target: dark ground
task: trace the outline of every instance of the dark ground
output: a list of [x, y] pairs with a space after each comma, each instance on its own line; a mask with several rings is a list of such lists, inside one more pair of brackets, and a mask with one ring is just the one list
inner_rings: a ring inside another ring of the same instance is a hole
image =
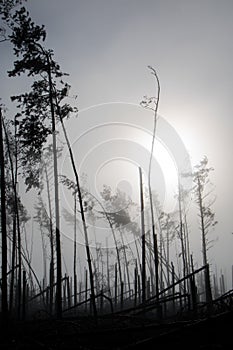
[[56, 350], [71, 349], [82, 350], [93, 349], [175, 349], [233, 349], [233, 311], [228, 311], [221, 314], [200, 320], [171, 322], [156, 324], [150, 321], [133, 317], [129, 317], [118, 315], [113, 319], [107, 318], [100, 319], [97, 326], [90, 317], [55, 320], [40, 320], [23, 322], [19, 323], [1, 324], [0, 348], [3, 350], [7, 349], [18, 350], [31, 349], [35, 350], [44, 349]]

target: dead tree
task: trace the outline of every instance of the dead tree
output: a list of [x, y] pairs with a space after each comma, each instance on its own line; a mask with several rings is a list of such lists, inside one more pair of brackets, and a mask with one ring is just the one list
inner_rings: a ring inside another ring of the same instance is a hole
[[141, 102], [141, 106], [148, 109], [152, 110], [154, 113], [154, 123], [152, 139], [150, 158], [149, 164], [148, 179], [148, 183], [150, 203], [151, 218], [152, 228], [153, 246], [154, 250], [154, 263], [155, 267], [156, 287], [156, 294], [160, 293], [159, 292], [159, 282], [158, 259], [158, 252], [157, 239], [157, 235], [155, 232], [155, 226], [154, 211], [152, 194], [151, 183], [151, 171], [153, 155], [155, 139], [157, 124], [157, 120], [158, 110], [160, 95], [160, 84], [158, 76], [156, 71], [153, 67], [149, 66], [148, 67], [151, 71], [152, 74], [155, 78], [157, 86], [157, 97], [149, 97], [145, 96], [143, 101]]
[[142, 261], [141, 274], [142, 292], [142, 302], [145, 302], [146, 298], [146, 243], [145, 232], [144, 213], [144, 204], [143, 191], [142, 172], [141, 168], [139, 168], [140, 186], [140, 193], [141, 213], [141, 231], [142, 239], [141, 237], [142, 245]]
[[6, 322], [8, 315], [8, 305], [7, 270], [7, 241], [6, 218], [6, 195], [5, 172], [5, 163], [3, 138], [2, 123], [2, 111], [0, 107], [0, 164], [1, 176], [0, 180], [1, 186], [1, 226], [2, 260], [2, 279], [1, 283], [2, 295], [2, 309], [3, 321]]

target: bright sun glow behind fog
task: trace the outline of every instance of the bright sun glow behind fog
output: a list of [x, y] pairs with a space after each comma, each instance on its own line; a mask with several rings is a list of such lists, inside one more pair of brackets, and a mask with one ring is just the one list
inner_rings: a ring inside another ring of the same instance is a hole
[[[101, 200], [101, 193], [104, 185], [110, 186], [114, 191], [118, 187], [123, 189], [127, 188], [134, 201], [139, 202], [139, 176], [138, 167], [142, 167], [144, 187], [148, 188], [148, 174], [152, 140], [152, 135], [149, 127], [145, 127], [132, 123], [127, 123], [125, 116], [125, 121], [115, 122], [106, 120], [113, 114], [128, 116], [131, 113], [135, 118], [135, 110], [132, 111], [124, 110], [127, 106], [116, 106], [123, 108], [123, 113], [117, 109], [115, 105], [111, 105], [102, 107], [100, 115], [96, 112], [99, 117], [97, 123], [88, 129], [77, 138], [77, 134], [72, 145], [75, 155], [76, 161], [79, 165], [79, 173], [88, 175], [88, 189]], [[171, 143], [167, 145], [163, 138], [163, 120], [161, 120], [159, 125], [158, 136], [155, 140], [152, 163], [151, 178], [151, 189], [156, 193], [164, 211], [169, 212], [175, 210], [176, 202], [173, 196], [177, 193], [178, 177], [178, 172], [176, 158], [176, 154], [173, 148], [177, 146], [177, 136], [174, 142], [174, 134], [171, 134]], [[65, 155], [65, 162], [62, 167], [68, 169], [69, 159], [68, 153]], [[141, 110], [136, 109], [141, 121], [145, 118]], [[90, 110], [90, 119], [93, 123], [93, 112]], [[75, 127], [70, 126], [69, 130], [75, 130]]]
[[[165, 188], [165, 197], [163, 205], [163, 210], [169, 212], [173, 210], [175, 205], [174, 195], [177, 193], [178, 177], [178, 170], [174, 160], [172, 156], [166, 146], [159, 140], [155, 138], [153, 153], [153, 159], [157, 161], [161, 169], [164, 178]], [[139, 141], [150, 153], [152, 142], [152, 136], [147, 134], [143, 134], [145, 135]], [[151, 175], [152, 185], [153, 183], [153, 171]], [[149, 164], [148, 167], [149, 169]]]

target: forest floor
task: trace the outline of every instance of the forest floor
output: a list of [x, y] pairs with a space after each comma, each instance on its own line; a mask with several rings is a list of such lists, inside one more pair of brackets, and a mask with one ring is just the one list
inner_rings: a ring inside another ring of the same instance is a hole
[[91, 317], [73, 318], [67, 318], [60, 320], [39, 320], [1, 324], [0, 348], [3, 350], [7, 349], [12, 350], [42, 349], [55, 350], [74, 349], [78, 350], [105, 349], [165, 349], [233, 349], [233, 311], [228, 311], [217, 315], [202, 319], [171, 321], [156, 323], [146, 319], [129, 317], [118, 315], [112, 318], [100, 318], [97, 325]]

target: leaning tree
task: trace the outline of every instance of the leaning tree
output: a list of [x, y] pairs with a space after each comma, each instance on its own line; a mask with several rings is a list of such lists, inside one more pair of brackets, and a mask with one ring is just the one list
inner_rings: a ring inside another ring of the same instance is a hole
[[96, 314], [92, 265], [82, 198], [78, 174], [76, 168], [72, 151], [64, 124], [64, 118], [68, 117], [75, 109], [68, 104], [64, 102], [70, 86], [62, 80], [65, 75], [60, 69], [60, 67], [54, 59], [53, 51], [45, 47], [44, 43], [46, 36], [46, 32], [44, 26], [39, 26], [34, 23], [30, 17], [28, 11], [23, 7], [14, 11], [8, 10], [6, 3], [2, 1], [1, 6], [2, 19], [6, 22], [9, 34], [4, 33], [5, 37], [13, 44], [14, 52], [17, 59], [14, 62], [14, 68], [8, 72], [10, 77], [19, 76], [26, 74], [34, 79], [30, 91], [17, 96], [13, 96], [12, 100], [18, 102], [18, 107], [21, 109], [17, 116], [17, 123], [19, 124], [18, 133], [20, 138], [22, 153], [21, 159], [25, 181], [28, 190], [33, 187], [39, 187], [40, 171], [40, 164], [42, 157], [45, 144], [49, 135], [52, 135], [54, 180], [56, 247], [57, 269], [57, 316], [61, 317], [62, 312], [61, 293], [62, 268], [61, 259], [60, 226], [59, 197], [58, 175], [57, 152], [57, 121], [61, 123], [62, 128], [68, 148], [75, 177], [85, 238], [86, 251], [89, 271], [94, 314]]

